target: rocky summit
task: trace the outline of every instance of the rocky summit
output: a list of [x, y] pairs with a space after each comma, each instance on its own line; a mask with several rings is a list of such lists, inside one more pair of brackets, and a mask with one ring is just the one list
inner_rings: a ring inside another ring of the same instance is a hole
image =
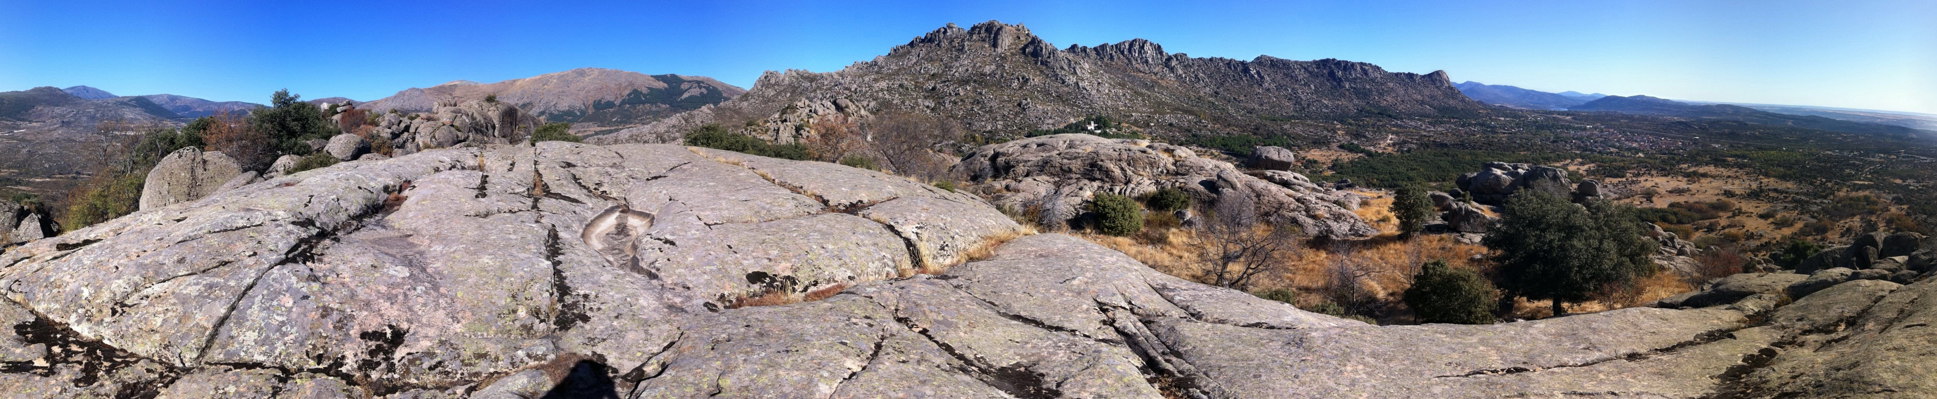
[[[1656, 397], [1937, 396], [1937, 386], [1917, 364], [1930, 357], [1937, 283], [1839, 279], [1797, 292], [1802, 275], [1748, 274], [1662, 306], [1484, 326], [1377, 326], [1299, 310], [1287, 304], [1167, 276], [1113, 250], [1064, 234], [1034, 234], [976, 197], [862, 169], [668, 145], [597, 146], [550, 142], [428, 150], [391, 159], [363, 160], [277, 177], [186, 202], [164, 205], [56, 237], [36, 240], [0, 254], [0, 318], [13, 327], [0, 334], [0, 389], [12, 397], [397, 397], [1022, 397], [1481, 397], [1599, 395]], [[1122, 143], [1089, 143], [1100, 152]]]
[[1445, 72], [1422, 74], [1388, 72], [1372, 64], [1337, 60], [1293, 61], [1263, 55], [1248, 61], [1223, 58], [1196, 58], [1166, 51], [1156, 43], [1141, 39], [1091, 46], [1072, 45], [1060, 49], [1021, 26], [990, 21], [963, 28], [950, 24], [889, 50], [887, 54], [829, 74], [800, 71], [770, 72], [762, 76], [751, 91], [733, 100], [599, 138], [608, 142], [671, 142], [703, 124], [717, 124], [772, 141], [791, 142], [816, 134], [808, 125], [826, 117], [863, 123], [881, 115], [903, 112], [937, 116], [962, 123], [969, 131], [1013, 134], [1058, 126], [1093, 115], [1116, 115], [1161, 137], [1216, 131], [1272, 135], [1292, 134], [1333, 137], [1334, 131], [1289, 122], [1298, 119], [1325, 120], [1364, 115], [1430, 116], [1472, 113], [1485, 107], [1456, 91]]

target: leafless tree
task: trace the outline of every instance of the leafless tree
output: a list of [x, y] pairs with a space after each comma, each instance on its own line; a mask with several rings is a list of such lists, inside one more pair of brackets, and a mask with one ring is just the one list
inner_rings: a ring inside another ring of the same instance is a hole
[[897, 111], [890, 111], [878, 115], [865, 127], [866, 139], [873, 150], [880, 155], [886, 166], [896, 173], [925, 180], [950, 180], [949, 171], [955, 160], [949, 155], [936, 151], [938, 147], [959, 141], [965, 133], [965, 128], [958, 122], [929, 115]]
[[1260, 217], [1255, 200], [1246, 194], [1233, 193], [1220, 196], [1205, 214], [1206, 220], [1198, 226], [1198, 236], [1204, 246], [1202, 280], [1215, 285], [1243, 290], [1259, 275], [1284, 270], [1287, 264], [1284, 257], [1289, 256], [1299, 249], [1296, 239], [1297, 229], [1290, 226], [1273, 225]]
[[267, 136], [255, 128], [245, 116], [240, 114], [224, 112], [213, 117], [202, 133], [205, 149], [211, 151], [219, 151], [233, 159], [245, 168], [251, 170], [265, 168], [272, 161], [273, 151], [269, 146], [269, 140]]
[[869, 145], [867, 139], [857, 125], [843, 114], [822, 115], [809, 124], [813, 135], [804, 140], [807, 147], [819, 160], [827, 162], [838, 162], [849, 156], [869, 157]]
[[1365, 315], [1371, 313], [1378, 304], [1377, 296], [1360, 283], [1376, 274], [1376, 270], [1361, 263], [1363, 259], [1355, 255], [1356, 249], [1351, 243], [1339, 241], [1334, 243], [1331, 252], [1331, 261], [1326, 270], [1327, 284], [1326, 294], [1329, 300], [1343, 308], [1347, 314]]

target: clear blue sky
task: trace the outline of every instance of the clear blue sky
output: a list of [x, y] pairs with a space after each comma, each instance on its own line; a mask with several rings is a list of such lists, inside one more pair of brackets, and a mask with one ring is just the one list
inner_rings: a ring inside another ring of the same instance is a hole
[[582, 67], [710, 76], [747, 87], [765, 70], [800, 69], [828, 71], [871, 58], [951, 21], [965, 26], [990, 19], [1023, 24], [1058, 47], [1147, 38], [1174, 52], [1245, 59], [1264, 54], [1291, 59], [1337, 58], [1375, 63], [1397, 72], [1449, 71], [1454, 80], [1517, 85], [1540, 90], [1643, 94], [1679, 99], [1835, 106], [1937, 113], [1937, 1], [1476, 1], [1346, 1], [1321, 3], [1167, 2], [1112, 1], [1085, 3], [1002, 1], [836, 3], [709, 1], [596, 3], [571, 1], [360, 2], [347, 0], [248, 2], [0, 0], [0, 90], [87, 84], [119, 94], [173, 93], [222, 100], [266, 102], [270, 92], [285, 87], [309, 98], [339, 96], [369, 101], [401, 90], [461, 79], [490, 82]]

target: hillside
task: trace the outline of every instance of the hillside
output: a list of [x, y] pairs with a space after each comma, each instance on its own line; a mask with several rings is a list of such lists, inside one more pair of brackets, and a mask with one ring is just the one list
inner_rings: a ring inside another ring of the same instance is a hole
[[97, 88], [82, 85], [80, 86], [75, 86], [62, 89], [64, 92], [83, 99], [103, 99], [119, 97], [113, 94]]
[[507, 102], [551, 122], [568, 122], [597, 127], [629, 126], [648, 123], [673, 114], [729, 100], [746, 92], [742, 89], [707, 77], [672, 75], [648, 75], [634, 72], [597, 68], [582, 68], [573, 70], [487, 84], [467, 81], [455, 81], [426, 88], [405, 89], [389, 97], [368, 102], [362, 107], [380, 112], [394, 109], [413, 112], [430, 111], [439, 100], [481, 100], [493, 95], [499, 101]]
[[1265, 56], [1246, 61], [1221, 58], [1195, 58], [1165, 51], [1159, 44], [1140, 39], [1089, 47], [1074, 45], [1059, 49], [1022, 26], [990, 21], [964, 29], [951, 24], [888, 50], [888, 54], [831, 73], [769, 72], [746, 95], [714, 107], [600, 138], [610, 142], [664, 142], [704, 124], [718, 124], [773, 141], [792, 142], [810, 134], [805, 127], [822, 117], [840, 117], [863, 123], [877, 115], [896, 113], [924, 114], [958, 122], [969, 131], [995, 137], [1019, 135], [1030, 130], [1054, 128], [1090, 116], [1108, 116], [1141, 128], [1151, 135], [1170, 137], [1241, 134], [1332, 137], [1331, 121], [1367, 117], [1433, 117], [1474, 114], [1484, 107], [1458, 93], [1443, 72], [1420, 74], [1388, 72], [1372, 64], [1336, 60], [1294, 61]]
[[179, 116], [179, 119], [192, 119], [224, 113], [244, 113], [261, 105], [246, 102], [234, 101], [220, 102], [191, 97], [168, 94], [156, 94], [139, 96], [162, 107]]
[[151, 126], [178, 126], [186, 119], [145, 97], [112, 97], [97, 99], [85, 99], [53, 87], [40, 87], [24, 91], [0, 92], [0, 193], [22, 191], [44, 195], [64, 192], [78, 179], [98, 165], [102, 140], [120, 140]]
[[1600, 97], [1570, 91], [1573, 95], [1544, 92], [1506, 85], [1490, 85], [1477, 82], [1467, 81], [1455, 85], [1462, 93], [1473, 99], [1484, 103], [1509, 107], [1534, 110], [1564, 110], [1599, 98]]

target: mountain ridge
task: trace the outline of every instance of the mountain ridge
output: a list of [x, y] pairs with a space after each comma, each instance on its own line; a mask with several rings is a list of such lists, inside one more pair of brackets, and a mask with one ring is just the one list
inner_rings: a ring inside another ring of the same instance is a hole
[[672, 74], [650, 75], [636, 72], [604, 68], [579, 68], [570, 70], [490, 83], [457, 80], [429, 87], [404, 89], [388, 97], [363, 103], [362, 107], [380, 112], [395, 110], [415, 112], [429, 111], [439, 100], [475, 100], [490, 97], [513, 104], [548, 121], [582, 123], [598, 126], [621, 126], [646, 123], [677, 112], [694, 109], [736, 97], [746, 91], [709, 77]]
[[1464, 95], [1484, 103], [1517, 108], [1537, 110], [1565, 110], [1570, 107], [1576, 106], [1607, 96], [1598, 94], [1584, 94], [1572, 91], [1564, 93], [1550, 93], [1507, 85], [1493, 85], [1470, 81], [1466, 81], [1455, 85]]
[[600, 140], [657, 142], [670, 141], [703, 124], [718, 124], [773, 141], [790, 142], [812, 134], [805, 127], [817, 118], [838, 116], [863, 122], [878, 114], [900, 112], [929, 114], [960, 122], [969, 131], [1000, 135], [1058, 126], [1096, 114], [1117, 116], [1159, 135], [1224, 134], [1238, 133], [1330, 136], [1329, 130], [1304, 126], [1295, 121], [1364, 117], [1370, 115], [1434, 117], [1482, 112], [1484, 106], [1457, 93], [1444, 71], [1422, 74], [1387, 72], [1376, 65], [1332, 59], [1293, 61], [1263, 55], [1247, 61], [1224, 58], [1194, 58], [1182, 53], [1169, 53], [1153, 41], [1134, 39], [1094, 46], [1073, 45], [1060, 49], [1022, 27], [989, 20], [966, 29], [951, 24], [914, 38], [874, 58], [826, 74], [794, 70], [764, 73], [748, 94], [717, 106], [682, 114], [645, 127], [626, 130]]

